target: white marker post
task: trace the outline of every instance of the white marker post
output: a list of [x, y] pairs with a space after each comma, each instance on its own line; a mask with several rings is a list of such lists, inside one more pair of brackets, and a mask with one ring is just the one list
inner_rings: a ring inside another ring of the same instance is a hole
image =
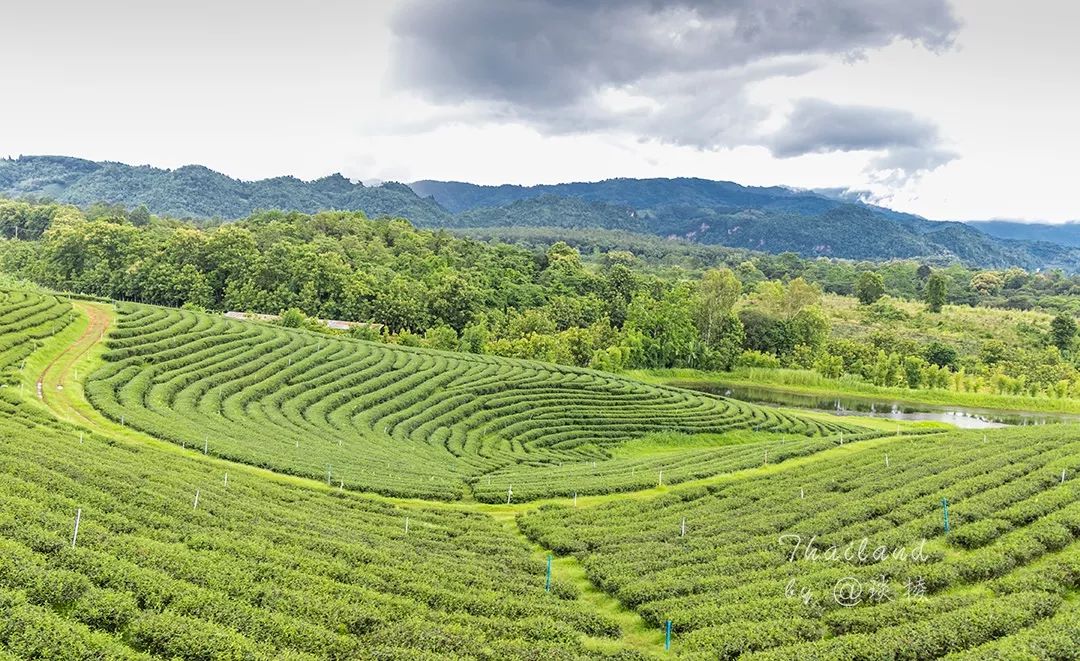
[[224, 487], [227, 488], [228, 486], [228, 474], [229, 473], [225, 472], [224, 477]]
[[577, 492], [575, 491], [573, 495], [573, 503], [574, 507], [577, 507]]
[[1061, 483], [1064, 484], [1066, 477], [1066, 469], [1064, 469], [1062, 470], [1061, 479]]
[[512, 493], [512, 484], [508, 489], [507, 504], [509, 505], [511, 501]]
[[686, 518], [684, 517], [682, 518], [681, 527], [681, 537], [685, 537], [686, 531]]
[[887, 468], [891, 465], [890, 464], [889, 457], [887, 453], [885, 453], [885, 464]]
[[193, 509], [197, 509], [199, 501], [200, 491], [201, 490], [197, 489], [195, 495], [194, 500]]
[[204, 438], [204, 455], [208, 455], [208, 436]]
[[72, 548], [75, 548], [79, 531], [80, 524], [81, 520], [81, 508], [77, 509], [74, 525], [74, 532], [72, 542]]
[[662, 486], [663, 485], [662, 476], [662, 470], [659, 471], [658, 486]]
[[805, 499], [805, 492], [804, 488], [800, 488], [800, 497], [801, 499]]
[[409, 517], [405, 517], [405, 534], [408, 534], [409, 530]]
[[84, 440], [84, 432], [80, 431], [80, 435], [79, 440], [80, 440], [80, 444], [83, 444]]

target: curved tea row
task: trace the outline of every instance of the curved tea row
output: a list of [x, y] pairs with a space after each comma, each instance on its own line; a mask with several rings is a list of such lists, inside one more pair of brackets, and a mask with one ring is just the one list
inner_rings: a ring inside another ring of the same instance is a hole
[[54, 296], [23, 291], [0, 291], [0, 384], [9, 385], [16, 382], [15, 371], [21, 369], [25, 360], [40, 344], [41, 340], [52, 335], [67, 326], [73, 319], [75, 314], [69, 302]]
[[[121, 306], [118, 327], [109, 335], [106, 366], [91, 376], [85, 390], [92, 404], [113, 419], [159, 437], [215, 455], [287, 473], [320, 478], [337, 485], [398, 496], [457, 499], [473, 484], [480, 499], [497, 500], [507, 497], [506, 473], [521, 470], [533, 475], [521, 483], [521, 498], [568, 493], [580, 487], [558, 467], [600, 466], [590, 483], [593, 493], [625, 489], [638, 466], [612, 459], [612, 451], [628, 440], [659, 431], [699, 434], [749, 428], [807, 438], [864, 431], [854, 427], [828, 423], [709, 395], [642, 383], [593, 371], [511, 359], [406, 348], [331, 337], [197, 313], [129, 304]], [[723, 452], [676, 458], [689, 471], [671, 467], [671, 477], [717, 473], [729, 458]], [[647, 467], [659, 471], [671, 456]]]
[[673, 620], [677, 650], [688, 658], [816, 659], [937, 658], [953, 652], [968, 658], [1070, 658], [1080, 646], [1080, 610], [1074, 597], [1080, 586], [1080, 437], [1073, 426], [998, 431], [987, 441], [981, 433], [952, 433], [940, 437], [897, 440], [836, 459], [828, 459], [758, 477], [589, 508], [547, 506], [518, 520], [528, 535], [554, 550], [578, 555], [595, 583], [654, 623]]
[[619, 625], [578, 599], [576, 586], [556, 579], [550, 593], [545, 590], [545, 566], [522, 541], [488, 516], [441, 509], [402, 509], [369, 497], [284, 484], [242, 469], [226, 473], [221, 466], [143, 445], [120, 442], [59, 423], [37, 408], [0, 398], [0, 658], [123, 659], [389, 659], [586, 657], [585, 640], [596, 637], [614, 645]]

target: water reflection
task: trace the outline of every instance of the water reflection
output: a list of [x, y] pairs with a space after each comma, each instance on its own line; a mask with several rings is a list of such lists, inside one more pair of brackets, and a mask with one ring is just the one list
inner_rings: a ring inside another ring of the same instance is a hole
[[994, 428], [1017, 425], [1036, 425], [1067, 422], [1080, 422], [1080, 416], [1073, 415], [1035, 412], [1007, 412], [956, 406], [941, 406], [890, 401], [849, 396], [824, 396], [812, 394], [796, 393], [764, 387], [735, 386], [711, 382], [683, 381], [671, 384], [676, 386], [720, 395], [749, 402], [815, 410], [840, 415], [857, 415], [911, 421], [931, 421], [948, 423], [959, 428], [972, 429]]

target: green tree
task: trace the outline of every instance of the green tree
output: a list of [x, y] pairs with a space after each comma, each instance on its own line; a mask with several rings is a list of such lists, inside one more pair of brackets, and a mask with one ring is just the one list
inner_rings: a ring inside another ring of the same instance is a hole
[[1075, 320], [1071, 315], [1059, 314], [1052, 319], [1051, 323], [1050, 340], [1053, 345], [1063, 352], [1070, 350], [1077, 332], [1077, 325]]
[[730, 321], [726, 320], [741, 293], [742, 285], [733, 272], [726, 269], [709, 269], [703, 275], [694, 299], [695, 309], [695, 320], [701, 340], [709, 347], [718, 342], [718, 336], [725, 330], [722, 324], [730, 326]]
[[427, 346], [433, 349], [452, 351], [457, 349], [458, 345], [458, 336], [456, 331], [451, 327], [444, 325], [439, 325], [428, 329], [425, 334], [424, 338]]
[[924, 358], [930, 363], [942, 368], [955, 367], [958, 357], [958, 352], [954, 347], [938, 342], [932, 342], [926, 346], [924, 353]]
[[289, 328], [299, 328], [303, 326], [307, 320], [306, 317], [302, 311], [296, 308], [290, 308], [282, 313], [279, 321], [280, 325]]
[[982, 296], [989, 296], [997, 293], [1002, 289], [1004, 282], [1003, 278], [1000, 274], [990, 271], [984, 271], [975, 274], [970, 281], [970, 285], [971, 289], [977, 292]]
[[871, 271], [865, 271], [859, 277], [856, 286], [855, 293], [860, 302], [865, 305], [869, 305], [880, 299], [885, 293], [883, 277], [878, 273]]
[[689, 287], [681, 285], [671, 289], [659, 300], [645, 294], [636, 295], [627, 310], [626, 330], [639, 332], [643, 338], [642, 364], [636, 367], [651, 368], [682, 367], [699, 367], [700, 349], [697, 332], [691, 312]]
[[928, 279], [926, 284], [925, 299], [929, 310], [934, 313], [939, 313], [946, 301], [947, 293], [947, 283], [945, 277], [938, 273], [932, 273]]
[[917, 389], [921, 387], [923, 381], [924, 371], [927, 366], [927, 362], [918, 356], [912, 356], [910, 355], [905, 357], [903, 363], [904, 377], [908, 387], [912, 389]]

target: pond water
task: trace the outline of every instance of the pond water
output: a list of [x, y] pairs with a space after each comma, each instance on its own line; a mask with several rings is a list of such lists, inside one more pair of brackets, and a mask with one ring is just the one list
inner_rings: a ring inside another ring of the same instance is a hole
[[714, 382], [680, 381], [670, 385], [719, 395], [748, 402], [814, 410], [839, 415], [854, 415], [913, 421], [933, 421], [951, 424], [959, 428], [972, 429], [993, 428], [1016, 425], [1036, 425], [1067, 422], [1080, 422], [1080, 416], [1054, 413], [1001, 411], [946, 405], [916, 404], [855, 396], [830, 396], [792, 392], [768, 387], [728, 385]]

